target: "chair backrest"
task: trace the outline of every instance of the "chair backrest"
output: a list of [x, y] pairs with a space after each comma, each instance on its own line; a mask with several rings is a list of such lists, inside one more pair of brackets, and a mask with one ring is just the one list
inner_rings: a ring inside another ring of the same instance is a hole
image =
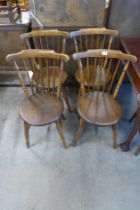
[[[116, 98], [119, 91], [121, 85], [126, 74], [126, 72], [130, 62], [136, 62], [137, 58], [135, 56], [131, 55], [125, 54], [120, 51], [114, 50], [98, 49], [96, 50], [89, 50], [85, 52], [77, 53], [73, 54], [73, 58], [78, 62], [80, 73], [80, 82], [82, 94], [85, 94], [85, 87], [84, 83], [85, 79], [84, 77], [86, 77], [87, 83], [87, 94], [91, 92], [92, 91], [98, 91], [106, 92], [113, 95], [113, 98]], [[112, 72], [112, 76], [110, 80], [108, 79], [110, 71]], [[83, 72], [83, 67], [86, 66], [86, 72]], [[103, 75], [104, 71], [105, 68], [106, 69], [106, 73], [107, 74]], [[97, 85], [96, 90], [95, 89], [95, 82]], [[103, 85], [102, 89], [101, 87], [101, 82]], [[98, 64], [98, 69], [97, 66], [97, 62]], [[104, 81], [101, 80], [104, 79]]]
[[89, 49], [111, 49], [112, 42], [114, 37], [118, 35], [118, 31], [116, 30], [111, 30], [104, 28], [88, 28], [84, 29], [80, 29], [79, 31], [75, 31], [70, 33], [70, 37], [74, 39], [75, 51], [76, 53], [79, 52], [85, 51]]
[[21, 39], [26, 41], [26, 44], [29, 49], [44, 49], [53, 50], [59, 53], [65, 53], [66, 47], [66, 40], [69, 36], [69, 33], [64, 31], [54, 30], [35, 30], [28, 33], [22, 34], [20, 37]]
[[[64, 62], [67, 62], [69, 58], [67, 55], [54, 52], [55, 51], [45, 50], [30, 49], [28, 50], [23, 50], [17, 53], [7, 55], [6, 60], [9, 62], [13, 63], [17, 71], [19, 80], [24, 92], [25, 96], [27, 96], [31, 94], [46, 92], [49, 94], [57, 94], [58, 98], [60, 95], [61, 90], [61, 86], [64, 70], [63, 72], [64, 66]], [[22, 71], [26, 72], [28, 77], [27, 77], [29, 81], [25, 81], [24, 77], [23, 76]], [[56, 70], [62, 71], [61, 72], [58, 79], [58, 75], [56, 75]], [[56, 90], [55, 83], [57, 79], [57, 93]], [[44, 82], [47, 82], [47, 87], [45, 86]], [[46, 81], [44, 81], [44, 78], [46, 78]]]

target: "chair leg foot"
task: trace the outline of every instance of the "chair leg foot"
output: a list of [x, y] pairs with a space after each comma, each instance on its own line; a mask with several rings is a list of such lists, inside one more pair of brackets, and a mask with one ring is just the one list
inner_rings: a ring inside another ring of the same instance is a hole
[[64, 134], [62, 130], [62, 125], [59, 120], [58, 122], [57, 120], [56, 125], [56, 127], [62, 142], [66, 150], [69, 146], [66, 141], [64, 135]]
[[30, 125], [26, 122], [24, 120], [24, 132], [26, 143], [26, 147], [29, 148], [30, 147], [29, 138], [29, 131]]
[[136, 157], [140, 152], [140, 145], [139, 145], [134, 154], [135, 154]]
[[73, 112], [72, 111], [69, 98], [68, 95], [68, 94], [66, 89], [63, 85], [62, 90], [66, 104], [68, 108], [69, 112]]
[[85, 125], [85, 122], [81, 117], [80, 121], [80, 125], [78, 131], [76, 133], [75, 138], [72, 145], [75, 146], [80, 138], [81, 135], [84, 129]]
[[129, 145], [126, 144], [128, 143], [123, 142], [125, 143], [121, 143], [120, 146], [121, 150], [125, 152], [129, 151]]
[[120, 143], [121, 150], [127, 152], [125, 151], [129, 151], [130, 145], [134, 137], [139, 130], [140, 128], [139, 129], [140, 125], [140, 117], [138, 116], [137, 115], [134, 121], [134, 123], [130, 132], [126, 140], [126, 141], [121, 144]]
[[117, 136], [118, 126], [119, 125], [115, 124], [113, 126], [112, 124], [113, 136], [113, 147], [114, 149], [117, 148]]

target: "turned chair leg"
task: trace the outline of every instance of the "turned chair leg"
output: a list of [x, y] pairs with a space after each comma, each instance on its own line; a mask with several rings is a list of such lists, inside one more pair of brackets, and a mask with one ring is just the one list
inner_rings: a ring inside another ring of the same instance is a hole
[[68, 108], [69, 112], [72, 112], [70, 104], [70, 102], [67, 91], [64, 85], [62, 86], [62, 90], [66, 104]]
[[126, 141], [124, 143], [120, 144], [121, 150], [124, 151], [129, 151], [129, 148], [131, 143], [133, 139], [133, 138], [139, 130], [140, 124], [140, 118], [138, 117], [136, 117], [132, 128], [131, 131], [128, 136]]
[[76, 133], [75, 138], [73, 142], [73, 146], [75, 146], [80, 138], [80, 136], [81, 136], [85, 126], [85, 122], [81, 117], [80, 122], [80, 123], [78, 131]]
[[64, 135], [64, 134], [62, 130], [62, 125], [60, 121], [57, 121], [56, 123], [56, 127], [62, 142], [65, 148], [67, 149], [69, 146], [66, 141]]
[[31, 147], [30, 146], [29, 139], [29, 131], [30, 125], [26, 122], [24, 120], [24, 132], [26, 143], [27, 148]]
[[113, 147], [114, 149], [117, 148], [117, 138], [118, 130], [118, 126], [119, 125], [116, 124], [112, 125], [113, 135]]
[[134, 154], [137, 156], [140, 152], [140, 145], [139, 145]]
[[132, 122], [136, 116], [136, 112], [135, 112], [130, 119], [129, 122]]

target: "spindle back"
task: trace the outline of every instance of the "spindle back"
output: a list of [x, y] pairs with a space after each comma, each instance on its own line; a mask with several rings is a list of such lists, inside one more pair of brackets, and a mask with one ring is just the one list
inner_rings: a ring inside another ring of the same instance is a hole
[[75, 52], [77, 53], [78, 52], [87, 51], [89, 49], [111, 49], [113, 38], [118, 35], [118, 31], [116, 30], [111, 30], [104, 28], [87, 28], [85, 29], [80, 29], [79, 31], [75, 31], [70, 33], [70, 37], [74, 39]]
[[56, 52], [61, 53], [65, 53], [66, 47], [66, 40], [69, 36], [69, 33], [64, 31], [54, 30], [33, 30], [33, 31], [21, 35], [20, 38], [26, 42], [27, 48], [32, 49], [43, 49], [54, 50]]
[[[12, 62], [14, 65], [17, 71], [19, 80], [24, 92], [25, 96], [29, 96], [30, 94], [43, 93], [53, 94], [58, 96], [59, 98], [61, 90], [61, 85], [64, 71], [64, 62], [67, 62], [69, 58], [67, 55], [54, 52], [55, 51], [45, 50], [30, 49], [28, 50], [24, 50], [14, 54], [8, 54], [6, 58], [8, 62]], [[24, 79], [22, 72], [23, 71], [25, 71], [28, 77], [28, 80], [30, 85], [26, 85], [29, 83]], [[57, 79], [57, 91], [55, 84]], [[60, 72], [59, 74], [55, 73], [59, 71]]]
[[[85, 52], [77, 53], [76, 52], [73, 56], [74, 60], [76, 60], [79, 66], [80, 76], [80, 82], [82, 94], [98, 91], [106, 92], [113, 95], [113, 98], [116, 98], [119, 91], [121, 85], [126, 74], [126, 72], [130, 62], [136, 62], [136, 57], [131, 55], [125, 54], [119, 51], [114, 50], [110, 50], [98, 49], [96, 50], [89, 50]], [[87, 88], [85, 92], [85, 82], [84, 84], [85, 78], [83, 77], [86, 77], [87, 83]], [[111, 79], [108, 78], [111, 70], [112, 75]], [[83, 71], [83, 69], [86, 65], [86, 71]], [[106, 69], [106, 74], [104, 74], [104, 69]], [[96, 85], [96, 91], [95, 88], [95, 83]]]

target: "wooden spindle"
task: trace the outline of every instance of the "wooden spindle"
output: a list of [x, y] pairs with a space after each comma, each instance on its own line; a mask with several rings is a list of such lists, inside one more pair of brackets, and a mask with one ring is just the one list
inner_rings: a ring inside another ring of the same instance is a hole
[[98, 64], [98, 71], [99, 69], [98, 80], [97, 89], [99, 92], [100, 89], [102, 76], [103, 66], [103, 58], [99, 58], [100, 60]]
[[26, 63], [25, 59], [23, 59], [23, 63], [25, 68], [25, 70], [27, 74], [31, 88], [32, 94], [35, 94], [33, 87], [32, 77], [33, 76], [29, 74], [29, 71], [33, 72], [30, 70], [32, 69], [28, 69], [28, 67]]
[[90, 49], [94, 49], [94, 37], [95, 36], [91, 35], [91, 45]]
[[85, 50], [88, 50], [88, 36], [86, 34], [85, 39]]
[[66, 38], [64, 37], [62, 41], [62, 52], [60, 53], [65, 53], [65, 52], [66, 48], [65, 50], [66, 46]]
[[77, 54], [78, 52], [78, 46], [76, 38], [74, 36], [74, 40], [75, 50]]
[[46, 68], [46, 74], [47, 84], [47, 88], [49, 94], [50, 92], [50, 71], [49, 66], [52, 66], [48, 64], [50, 63], [50, 61], [47, 57], [45, 60], [46, 66], [45, 64]]
[[44, 46], [45, 45], [41, 42], [43, 42], [43, 37], [39, 37], [39, 41], [40, 49], [44, 49], [43, 45]]
[[83, 47], [82, 36], [79, 37], [80, 43], [80, 51], [84, 51]]
[[29, 39], [25, 39], [26, 45], [28, 49], [31, 49], [31, 45]]
[[112, 61], [112, 59], [109, 59], [109, 63], [106, 71], [106, 67], [105, 65], [104, 69], [105, 78], [103, 86], [103, 91], [107, 90], [106, 89], [106, 87], [109, 77], [110, 73], [110, 69]]
[[90, 91], [90, 75], [91, 77], [90, 72], [89, 59], [88, 57], [86, 60], [86, 72], [87, 70], [85, 77], [87, 77], [87, 84], [88, 94]]
[[111, 49], [112, 42], [113, 40], [113, 36], [111, 36], [109, 40], [108, 50], [109, 49]]
[[23, 89], [24, 93], [24, 95], [28, 97], [29, 96], [29, 92], [26, 86], [22, 76], [21, 73], [20, 69], [17, 64], [15, 60], [13, 60], [13, 65], [14, 63], [15, 68], [17, 71], [19, 81]]
[[110, 93], [115, 80], [116, 74], [117, 76], [118, 69], [120, 65], [120, 60], [118, 60], [118, 61], [113, 74], [112, 77], [111, 81], [110, 82], [109, 88], [108, 89], [108, 93]]
[[99, 49], [99, 35], [97, 35], [96, 40], [96, 49]]
[[130, 62], [128, 60], [124, 67], [122, 71], [121, 75], [117, 84], [115, 90], [113, 94], [113, 98], [115, 99], [119, 91], [121, 85], [126, 74], [126, 71], [128, 67]]

